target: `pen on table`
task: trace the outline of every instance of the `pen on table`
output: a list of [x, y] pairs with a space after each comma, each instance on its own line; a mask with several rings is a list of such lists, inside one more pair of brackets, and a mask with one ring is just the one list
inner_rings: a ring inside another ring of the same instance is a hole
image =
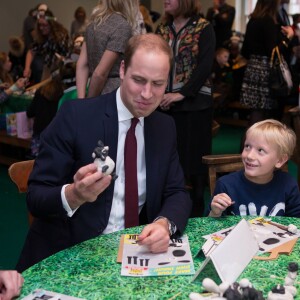
[[297, 231], [297, 227], [295, 225], [291, 224], [290, 224], [287, 226], [274, 222], [269, 220], [268, 222], [267, 220], [268, 223], [277, 227], [283, 230], [285, 230], [292, 233], [296, 233]]

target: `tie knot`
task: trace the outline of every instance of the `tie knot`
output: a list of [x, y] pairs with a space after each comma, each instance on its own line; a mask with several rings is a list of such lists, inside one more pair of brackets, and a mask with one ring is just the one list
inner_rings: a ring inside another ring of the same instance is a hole
[[130, 129], [135, 129], [136, 126], [139, 121], [139, 119], [135, 117], [131, 119], [131, 125]]

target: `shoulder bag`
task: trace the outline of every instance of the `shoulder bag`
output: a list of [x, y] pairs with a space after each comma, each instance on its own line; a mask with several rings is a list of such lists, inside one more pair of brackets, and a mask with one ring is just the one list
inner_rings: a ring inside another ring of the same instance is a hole
[[278, 47], [276, 46], [272, 51], [272, 53], [270, 63], [270, 74], [269, 83], [270, 93], [271, 97], [284, 97], [289, 95], [293, 86], [292, 76], [287, 63], [286, 62], [284, 58], [281, 54]]

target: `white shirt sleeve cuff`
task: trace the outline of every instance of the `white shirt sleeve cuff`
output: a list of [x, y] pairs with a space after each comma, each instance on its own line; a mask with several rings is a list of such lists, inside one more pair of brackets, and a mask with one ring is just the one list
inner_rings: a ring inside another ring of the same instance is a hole
[[78, 208], [77, 208], [73, 210], [70, 207], [66, 198], [65, 193], [65, 188], [70, 184], [66, 184], [65, 186], [64, 184], [61, 190], [61, 194], [62, 204], [69, 217], [72, 217], [74, 213], [75, 213]]

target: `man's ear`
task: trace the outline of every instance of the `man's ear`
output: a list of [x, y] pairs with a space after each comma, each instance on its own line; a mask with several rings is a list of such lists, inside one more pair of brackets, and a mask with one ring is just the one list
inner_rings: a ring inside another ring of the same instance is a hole
[[121, 80], [123, 80], [125, 73], [125, 65], [124, 60], [122, 60], [120, 65], [119, 74]]
[[288, 160], [288, 155], [286, 154], [284, 154], [280, 157], [282, 158], [279, 158], [275, 166], [276, 168], [280, 169]]

